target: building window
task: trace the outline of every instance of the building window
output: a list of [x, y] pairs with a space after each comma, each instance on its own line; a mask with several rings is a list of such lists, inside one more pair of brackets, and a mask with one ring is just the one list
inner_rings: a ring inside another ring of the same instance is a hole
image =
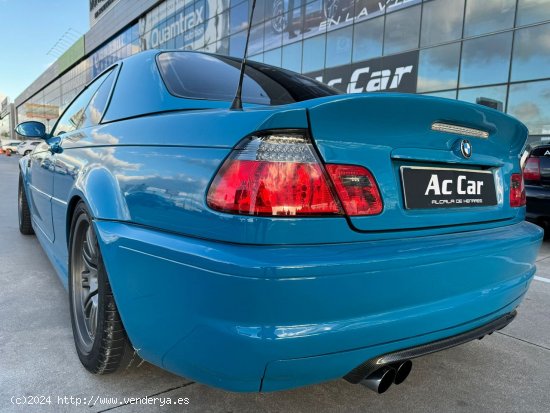
[[496, 100], [502, 102], [503, 108], [506, 103], [507, 85], [503, 85], [501, 86], [493, 86], [477, 88], [459, 90], [458, 99], [464, 101], [472, 103], [476, 103], [477, 99], [482, 97], [491, 99]]
[[436, 97], [451, 99], [456, 99], [457, 91], [455, 90], [450, 90], [452, 91], [435, 92], [431, 92], [423, 94], [426, 95]]
[[259, 54], [257, 54], [253, 56], [248, 57], [248, 60], [251, 60], [257, 62], [263, 63], [263, 53]]
[[517, 22], [517, 26], [525, 25], [550, 20], [550, 3], [546, 0], [518, 0]]
[[257, 2], [254, 13], [252, 21], [253, 26], [262, 22], [265, 20], [265, 16], [272, 16], [271, 11], [271, 4], [273, 3], [266, 1], [268, 0], [257, 0]]
[[387, 1], [382, 2], [379, 0], [355, 0], [355, 13], [356, 19], [362, 20], [363, 19], [369, 19], [384, 14], [386, 9], [385, 4]]
[[468, 0], [466, 3], [465, 30], [465, 37], [474, 36], [494, 32], [505, 29], [512, 28], [514, 23], [516, 0]]
[[447, 42], [458, 39], [462, 36], [462, 32], [464, 9], [464, 0], [436, 0], [424, 4], [422, 19], [421, 42], [421, 46], [428, 46]]
[[267, 50], [280, 47], [282, 46], [282, 33], [278, 33], [274, 31], [273, 26], [274, 22], [272, 18], [272, 20], [268, 20], [265, 24], [264, 41], [264, 50]]
[[245, 43], [246, 39], [246, 32], [241, 32], [230, 37], [229, 48], [229, 55], [232, 56], [242, 58], [244, 54]]
[[281, 65], [281, 48], [277, 48], [266, 52], [264, 54], [264, 63], [267, 64], [278, 67], [282, 66]]
[[325, 51], [326, 35], [321, 35], [308, 39], [303, 42], [303, 52], [302, 71], [305, 73], [316, 71], [324, 68], [325, 58]]
[[460, 80], [460, 87], [478, 86], [508, 82], [509, 65], [511, 52], [512, 32], [508, 32], [501, 34], [483, 37], [465, 41], [463, 45]]
[[[304, 20], [302, 16], [302, 7], [300, 6], [285, 13], [283, 19], [273, 19], [273, 24], [275, 25], [274, 30], [283, 32], [283, 44], [291, 43], [302, 40], [304, 28]], [[274, 4], [284, 4], [284, 0], [273, 0]], [[295, 5], [301, 2], [298, 0], [294, 0]], [[305, 3], [304, 5], [304, 12], [305, 10]]]
[[353, 27], [350, 26], [345, 28], [333, 31], [327, 34], [326, 59], [325, 67], [332, 67], [350, 64], [351, 60], [353, 31]]
[[384, 55], [387, 55], [418, 48], [419, 41], [421, 6], [416, 6], [410, 8], [401, 10], [397, 12], [386, 15], [386, 19], [384, 41]]
[[249, 40], [249, 45], [248, 52], [251, 54], [256, 54], [264, 51], [264, 25], [263, 23], [252, 27]]
[[[512, 81], [519, 81], [550, 77], [550, 24], [536, 26], [517, 30], [515, 36], [514, 43], [512, 67]], [[550, 3], [548, 7], [550, 10]]]
[[508, 113], [518, 118], [527, 125], [530, 134], [535, 135], [550, 134], [550, 81], [540, 81], [518, 84], [514, 84], [510, 86], [508, 106]]
[[286, 69], [291, 70], [298, 73], [301, 73], [302, 51], [302, 43], [298, 42], [283, 47], [282, 56], [282, 67]]
[[230, 9], [230, 28], [231, 34], [246, 29], [248, 25], [248, 1], [243, 2], [238, 5]]
[[381, 56], [382, 55], [384, 26], [384, 17], [380, 17], [356, 24], [354, 28], [353, 41], [353, 61], [355, 62], [362, 61]]
[[418, 92], [423, 92], [452, 89], [457, 88], [458, 74], [458, 70], [460, 58], [460, 43], [453, 43], [455, 44], [445, 45], [423, 50], [420, 52], [418, 80], [417, 86]]

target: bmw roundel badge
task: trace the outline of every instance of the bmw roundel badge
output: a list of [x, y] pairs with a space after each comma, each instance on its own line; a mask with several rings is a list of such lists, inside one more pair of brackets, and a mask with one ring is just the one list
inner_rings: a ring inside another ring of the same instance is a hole
[[468, 159], [471, 157], [472, 153], [472, 147], [471, 143], [467, 140], [462, 140], [460, 144], [460, 149], [461, 153], [464, 158]]

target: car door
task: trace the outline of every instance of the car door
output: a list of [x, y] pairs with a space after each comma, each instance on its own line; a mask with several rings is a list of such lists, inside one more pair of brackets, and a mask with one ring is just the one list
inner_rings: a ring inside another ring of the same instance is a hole
[[57, 199], [53, 197], [55, 184], [54, 179], [56, 156], [54, 146], [58, 144], [64, 136], [72, 133], [80, 128], [84, 120], [84, 113], [90, 101], [105, 78], [106, 74], [94, 81], [80, 93], [66, 109], [52, 130], [51, 136], [46, 142], [39, 145], [30, 157], [30, 172], [28, 179], [31, 196], [31, 202], [33, 210], [33, 218], [34, 222], [51, 243], [55, 242], [55, 232], [52, 207], [52, 202], [56, 203]]
[[39, 145], [31, 157], [29, 157], [29, 173], [27, 174], [30, 202], [34, 224], [39, 230], [50, 242], [54, 242], [54, 234], [53, 225], [51, 217], [51, 198], [53, 191], [53, 155], [48, 144], [45, 142]]
[[53, 172], [53, 194], [51, 208], [54, 227], [59, 229], [54, 245], [54, 253], [60, 265], [65, 265], [68, 261], [66, 232], [65, 227], [67, 223], [67, 208], [70, 194], [82, 163], [73, 150], [63, 151], [64, 142], [70, 141], [74, 142], [88, 138], [93, 126], [99, 123], [107, 104], [116, 75], [116, 67], [106, 72], [91, 83], [81, 96], [84, 105], [80, 104], [76, 107], [77, 111], [72, 116], [76, 118], [71, 121], [71, 116], [63, 116], [56, 128], [59, 132], [61, 150], [55, 157]]

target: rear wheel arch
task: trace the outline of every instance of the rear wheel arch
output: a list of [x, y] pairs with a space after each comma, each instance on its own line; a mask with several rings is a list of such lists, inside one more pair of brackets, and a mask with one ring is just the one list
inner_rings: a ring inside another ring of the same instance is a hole
[[90, 215], [95, 219], [130, 221], [130, 215], [124, 197], [121, 192], [117, 178], [113, 174], [108, 168], [101, 166], [91, 168], [84, 174], [80, 174], [76, 180], [73, 188], [68, 198], [66, 221], [66, 235], [67, 243], [69, 240], [71, 223], [75, 209], [79, 201], [83, 201]]

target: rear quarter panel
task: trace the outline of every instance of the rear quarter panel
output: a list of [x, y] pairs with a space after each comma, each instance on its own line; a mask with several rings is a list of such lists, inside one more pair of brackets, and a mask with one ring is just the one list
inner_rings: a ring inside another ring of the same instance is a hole
[[190, 111], [143, 117], [110, 123], [65, 135], [62, 142], [63, 152], [56, 156], [56, 174], [53, 205], [55, 226], [67, 229], [56, 242], [58, 249], [57, 253], [66, 257], [71, 210], [78, 199], [84, 199], [95, 219], [124, 221], [194, 237], [230, 242], [261, 244], [342, 242], [360, 238], [350, 229], [344, 217], [324, 219], [277, 219], [239, 216], [220, 213], [209, 209], [206, 204], [206, 194], [210, 182], [225, 158], [242, 138], [257, 130], [284, 128], [308, 128], [305, 109], [288, 109], [259, 108], [244, 112], [221, 110]]

